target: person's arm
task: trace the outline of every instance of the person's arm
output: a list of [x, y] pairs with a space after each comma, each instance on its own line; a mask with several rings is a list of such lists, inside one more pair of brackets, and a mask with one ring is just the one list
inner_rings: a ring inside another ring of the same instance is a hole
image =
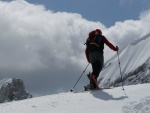
[[118, 51], [119, 48], [116, 46], [116, 47], [112, 44], [104, 37], [103, 36], [103, 40], [106, 45], [110, 48], [115, 51]]
[[89, 63], [90, 63], [89, 56], [89, 54], [86, 47], [85, 52], [86, 58]]

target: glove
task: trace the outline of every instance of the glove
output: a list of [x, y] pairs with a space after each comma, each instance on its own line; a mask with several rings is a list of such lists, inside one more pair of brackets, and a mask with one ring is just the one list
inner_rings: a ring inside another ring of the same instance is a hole
[[116, 50], [114, 51], [119, 51], [118, 45], [117, 47], [116, 45]]

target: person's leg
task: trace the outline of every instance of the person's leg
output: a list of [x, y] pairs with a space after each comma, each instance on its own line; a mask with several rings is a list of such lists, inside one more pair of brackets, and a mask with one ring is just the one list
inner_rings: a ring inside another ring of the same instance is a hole
[[98, 87], [97, 80], [97, 79], [102, 68], [102, 67], [99, 61], [95, 61], [95, 63], [92, 63], [92, 69], [93, 71], [91, 77], [91, 82], [90, 82], [92, 86], [93, 84], [94, 88], [97, 88]]
[[97, 60], [98, 61], [94, 61], [96, 62], [92, 64], [92, 68], [93, 72], [92, 73], [95, 77], [96, 81], [102, 69], [102, 67], [101, 63]]

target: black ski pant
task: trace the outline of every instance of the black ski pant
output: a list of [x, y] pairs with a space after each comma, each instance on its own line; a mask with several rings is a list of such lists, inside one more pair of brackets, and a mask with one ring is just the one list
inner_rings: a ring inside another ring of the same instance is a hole
[[92, 74], [94, 75], [96, 80], [97, 80], [98, 77], [102, 69], [102, 67], [101, 63], [97, 60], [95, 62], [91, 64], [92, 66], [92, 70], [93, 70]]

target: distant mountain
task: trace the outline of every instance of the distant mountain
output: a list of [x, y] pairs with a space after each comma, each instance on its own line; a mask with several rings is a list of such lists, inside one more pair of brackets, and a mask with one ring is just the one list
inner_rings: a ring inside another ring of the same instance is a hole
[[0, 81], [0, 103], [7, 102], [15, 100], [21, 100], [29, 98], [33, 97], [32, 96], [32, 95], [28, 93], [25, 89], [25, 87], [23, 81], [21, 79], [13, 78], [7, 78]]
[[[120, 49], [119, 54], [121, 65], [122, 75], [123, 81], [123, 85], [128, 85], [146, 83], [150, 83], [150, 33], [148, 34], [125, 47], [121, 50]], [[99, 77], [99, 82], [101, 87], [120, 86], [122, 83], [122, 81], [119, 67], [117, 53], [116, 55], [105, 63], [105, 66]]]

